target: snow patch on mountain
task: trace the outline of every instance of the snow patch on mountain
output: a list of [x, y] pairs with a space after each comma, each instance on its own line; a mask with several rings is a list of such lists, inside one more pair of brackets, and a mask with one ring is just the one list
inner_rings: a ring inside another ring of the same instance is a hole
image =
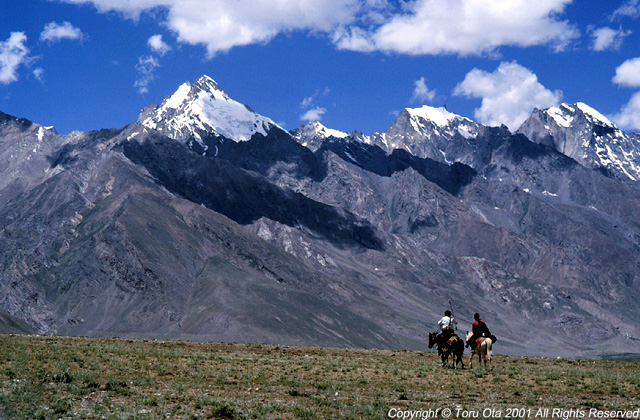
[[573, 120], [572, 114], [575, 113], [575, 109], [570, 107], [565, 104], [562, 104], [561, 107], [565, 107], [570, 113], [563, 112], [563, 110], [559, 107], [552, 107], [547, 109], [547, 114], [551, 116], [558, 125], [566, 128], [570, 127]]
[[602, 114], [591, 107], [579, 101], [576, 105], [584, 114], [589, 116], [596, 120], [601, 122], [607, 125], [614, 126], [614, 124]]

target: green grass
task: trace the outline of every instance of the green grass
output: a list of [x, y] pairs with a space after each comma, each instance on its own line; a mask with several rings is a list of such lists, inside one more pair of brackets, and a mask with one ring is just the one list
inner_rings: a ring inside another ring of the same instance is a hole
[[154, 419], [158, 418], [199, 419], [387, 419], [390, 408], [424, 410], [463, 407], [468, 410], [547, 407], [573, 409], [637, 409], [640, 392], [640, 363], [636, 362], [523, 358], [494, 355], [493, 371], [480, 368], [459, 370], [442, 369], [436, 353], [380, 350], [349, 349], [114, 339], [0, 335], [0, 419], [96, 419]]

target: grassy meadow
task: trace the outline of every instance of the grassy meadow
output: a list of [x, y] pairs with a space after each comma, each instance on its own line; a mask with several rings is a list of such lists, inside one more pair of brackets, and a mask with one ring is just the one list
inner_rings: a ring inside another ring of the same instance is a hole
[[[610, 410], [640, 410], [640, 362], [556, 359], [494, 355], [493, 370], [469, 369], [467, 353], [464, 370], [442, 369], [436, 353], [382, 350], [328, 348], [114, 339], [0, 335], [0, 419], [207, 419], [388, 419], [405, 411], [413, 411], [417, 418], [425, 418], [427, 410], [440, 410], [432, 418], [519, 418], [541, 418], [539, 408], [555, 409], [566, 414], [573, 410], [596, 410], [603, 415]], [[441, 413], [447, 408], [453, 411], [449, 417]], [[546, 418], [554, 418], [550, 410]]]

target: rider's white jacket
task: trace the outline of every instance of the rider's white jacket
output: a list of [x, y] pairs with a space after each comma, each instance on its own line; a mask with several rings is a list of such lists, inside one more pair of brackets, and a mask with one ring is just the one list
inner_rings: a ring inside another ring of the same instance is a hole
[[445, 330], [447, 328], [454, 328], [454, 326], [457, 326], [458, 322], [453, 317], [445, 316], [438, 321], [438, 326], [441, 331]]

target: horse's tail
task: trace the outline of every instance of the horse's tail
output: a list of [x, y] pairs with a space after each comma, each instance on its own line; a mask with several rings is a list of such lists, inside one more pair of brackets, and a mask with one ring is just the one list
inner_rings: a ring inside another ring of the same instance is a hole
[[493, 343], [491, 339], [489, 338], [488, 337], [485, 341], [486, 345], [486, 356], [489, 361], [491, 361], [492, 355], [492, 345]]

